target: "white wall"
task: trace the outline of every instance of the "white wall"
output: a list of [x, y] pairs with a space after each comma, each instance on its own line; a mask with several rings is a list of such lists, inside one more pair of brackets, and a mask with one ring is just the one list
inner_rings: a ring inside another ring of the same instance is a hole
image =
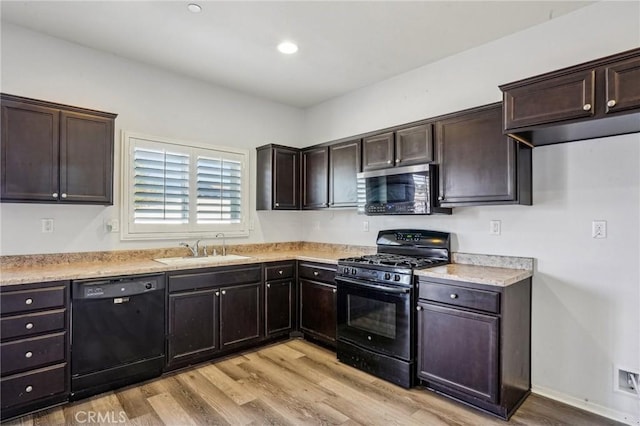
[[[255, 181], [255, 147], [268, 143], [298, 146], [302, 140], [303, 114], [301, 110], [246, 95], [186, 78], [145, 65], [54, 38], [3, 22], [1, 30], [2, 39], [1, 60], [1, 92], [117, 113], [116, 126], [114, 205], [110, 207], [25, 204], [1, 204], [0, 252], [4, 255], [15, 254], [90, 251], [173, 246], [178, 241], [134, 242], [121, 242], [117, 233], [105, 234], [103, 223], [105, 219], [119, 217], [120, 193], [119, 183], [120, 131], [124, 130], [182, 140], [248, 148], [251, 153], [251, 182]], [[284, 214], [255, 213], [255, 192], [252, 184], [251, 202], [255, 230], [251, 231], [250, 237], [232, 241], [238, 243], [298, 240], [300, 226], [296, 226], [301, 217]], [[41, 218], [54, 218], [55, 233], [46, 234], [40, 232]]]
[[[533, 152], [533, 206], [499, 206], [456, 208], [452, 216], [410, 217], [360, 217], [353, 211], [303, 212], [307, 226], [305, 240], [371, 245], [379, 228], [414, 227], [454, 232], [454, 251], [535, 257], [537, 265], [533, 281], [532, 378], [534, 390], [622, 420], [640, 419], [640, 406], [637, 399], [613, 392], [613, 367], [618, 364], [640, 371], [640, 290], [640, 182], [640, 134], [535, 148]], [[501, 100], [498, 85], [640, 46], [640, 2], [616, 3], [608, 2], [593, 5], [535, 27], [316, 106], [307, 111], [307, 141], [318, 143]], [[607, 219], [608, 238], [591, 239], [591, 220]], [[502, 220], [502, 236], [489, 236], [489, 222], [492, 218]], [[364, 220], [370, 221], [370, 232], [361, 231]]]

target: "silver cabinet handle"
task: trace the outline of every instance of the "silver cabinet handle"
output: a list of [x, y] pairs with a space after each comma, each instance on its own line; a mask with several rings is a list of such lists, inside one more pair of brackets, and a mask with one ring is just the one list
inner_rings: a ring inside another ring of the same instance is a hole
[[275, 206], [278, 207], [279, 207], [279, 203], [275, 203]]
[[25, 353], [25, 358], [31, 358], [33, 355], [33, 353], [29, 351]]
[[33, 323], [27, 323], [25, 326], [26, 329], [29, 330], [33, 329], [34, 326]]
[[33, 299], [29, 298], [28, 297], [25, 301], [26, 306], [27, 305], [31, 305], [33, 303]]
[[30, 384], [29, 387], [28, 385], [25, 389], [25, 392], [29, 393], [32, 392], [33, 388]]
[[399, 159], [396, 159], [396, 162], [399, 163], [401, 162], [401, 159], [397, 158]]
[[67, 198], [67, 194], [66, 193], [62, 193], [61, 196], [61, 198], [65, 199]]
[[215, 294], [215, 296], [219, 296], [220, 295], [219, 291], [216, 291]]
[[391, 164], [391, 160], [389, 160], [388, 159], [387, 164]]
[[607, 102], [607, 106], [610, 107], [614, 107], [616, 105], [616, 101], [612, 99]]
[[416, 306], [416, 310], [419, 311], [423, 310], [424, 309], [420, 306]]
[[269, 288], [271, 287], [271, 284], [268, 284], [266, 285], [268, 289]]
[[443, 201], [444, 199], [444, 197], [443, 196], [439, 196], [438, 199], [439, 201]]
[[278, 271], [279, 275], [283, 275], [283, 270], [280, 270]]
[[317, 271], [313, 271], [313, 275], [316, 276], [320, 275], [319, 274], [319, 272]]
[[334, 293], [337, 293], [337, 289], [332, 289], [333, 294]]
[[583, 106], [583, 110], [587, 111], [591, 110], [592, 106], [592, 105], [588, 103], [584, 105]]
[[226, 292], [224, 289], [221, 293], [223, 294], [221, 295], [225, 295], [226, 293]]
[[58, 193], [56, 192], [55, 191], [52, 195], [53, 198], [58, 198]]
[[450, 294], [450, 298], [453, 299], [457, 299], [458, 297], [458, 295], [454, 293], [452, 294]]

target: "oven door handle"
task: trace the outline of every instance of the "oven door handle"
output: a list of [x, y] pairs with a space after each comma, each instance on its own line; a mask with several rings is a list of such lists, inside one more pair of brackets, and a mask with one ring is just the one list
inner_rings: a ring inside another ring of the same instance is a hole
[[351, 284], [355, 286], [368, 288], [385, 291], [389, 293], [400, 294], [404, 294], [409, 293], [412, 289], [401, 287], [391, 287], [380, 285], [371, 284], [360, 281], [342, 277], [335, 277], [336, 281], [342, 281], [346, 283]]

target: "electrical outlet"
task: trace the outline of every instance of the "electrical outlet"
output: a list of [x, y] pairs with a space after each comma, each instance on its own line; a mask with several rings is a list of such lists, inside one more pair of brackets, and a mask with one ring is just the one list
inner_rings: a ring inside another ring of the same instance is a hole
[[606, 221], [602, 220], [594, 220], [592, 223], [592, 238], [601, 239], [606, 238], [607, 236], [607, 225]]
[[364, 232], [369, 232], [369, 221], [365, 221], [367, 220], [363, 221], [363, 228], [362, 228]]
[[489, 231], [490, 235], [496, 235], [496, 236], [501, 234], [501, 221], [499, 220], [491, 220], [490, 223], [490, 227]]
[[112, 233], [119, 232], [119, 220], [117, 219], [109, 219], [105, 221], [105, 231], [108, 233]]
[[41, 220], [41, 232], [44, 233], [53, 233], [54, 231], [54, 219], [48, 218], [46, 218]]
[[614, 369], [614, 391], [622, 393], [633, 396], [640, 397], [639, 389], [637, 389], [640, 379], [640, 374], [629, 369], [616, 366]]

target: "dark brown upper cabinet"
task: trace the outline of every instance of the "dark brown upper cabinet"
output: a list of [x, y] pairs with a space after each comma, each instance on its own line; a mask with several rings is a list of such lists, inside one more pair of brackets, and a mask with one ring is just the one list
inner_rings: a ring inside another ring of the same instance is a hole
[[300, 150], [293, 148], [271, 144], [257, 148], [257, 177], [256, 210], [296, 210], [300, 208]]
[[439, 202], [442, 207], [499, 204], [531, 204], [531, 149], [520, 145], [502, 133], [502, 108], [500, 102], [485, 106], [471, 109], [443, 117], [436, 122], [436, 137], [438, 156], [440, 163], [439, 194]]
[[504, 132], [521, 142], [532, 146], [536, 146], [631, 133], [640, 132], [640, 48], [501, 86], [503, 93]]
[[329, 150], [327, 146], [308, 148], [302, 151], [302, 205], [302, 209], [315, 209], [329, 207], [329, 190], [328, 186], [329, 158]]
[[357, 207], [358, 186], [357, 175], [361, 170], [361, 140], [357, 139], [336, 144], [329, 146], [329, 207]]
[[2, 132], [1, 136], [2, 168], [0, 195], [2, 202], [23, 202], [93, 204], [109, 205], [113, 203], [113, 155], [115, 114], [101, 112], [10, 95], [2, 94]]
[[363, 171], [373, 170], [399, 166], [428, 163], [434, 161], [433, 150], [433, 125], [429, 123], [399, 129], [395, 131], [366, 137], [363, 140]]

